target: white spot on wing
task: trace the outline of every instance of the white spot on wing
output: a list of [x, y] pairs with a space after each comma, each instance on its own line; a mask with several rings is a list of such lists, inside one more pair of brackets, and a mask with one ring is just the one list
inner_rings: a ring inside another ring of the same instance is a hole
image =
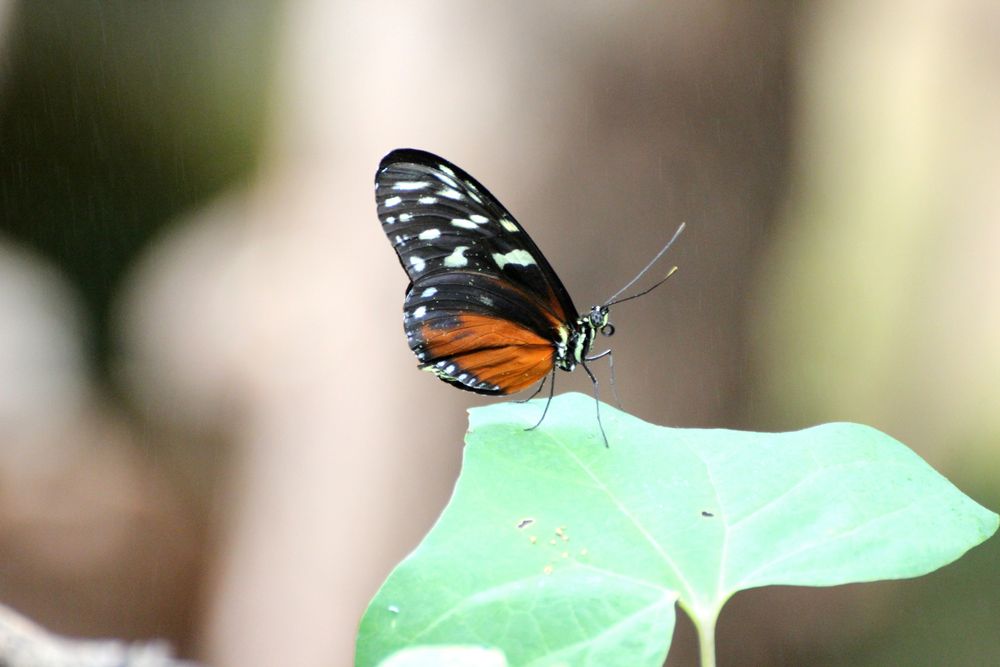
[[422, 189], [428, 187], [431, 183], [424, 181], [401, 181], [393, 184], [393, 190], [410, 191]]
[[450, 172], [446, 172], [442, 170], [443, 173], [439, 173], [435, 174], [440, 181], [453, 188], [457, 187], [457, 182], [446, 174], [451, 173], [452, 177], [454, 174]]
[[414, 268], [417, 272], [423, 271], [426, 265], [425, 261], [421, 258], [415, 255], [411, 255], [409, 259], [410, 263]]
[[490, 220], [487, 217], [479, 214], [474, 214], [469, 216], [469, 219], [473, 222], [479, 224], [485, 224]]
[[440, 230], [436, 228], [432, 228], [424, 231], [419, 234], [418, 238], [422, 240], [430, 240], [435, 239], [441, 236]]
[[413, 215], [410, 213], [404, 213], [399, 215], [399, 221], [402, 222], [408, 222], [412, 219]]
[[421, 297], [426, 298], [432, 297], [433, 295], [437, 293], [438, 289], [434, 287], [430, 287], [421, 292]]
[[466, 266], [468, 263], [468, 259], [464, 257], [464, 252], [469, 248], [466, 246], [457, 246], [450, 255], [443, 260], [444, 266], [451, 268], [457, 268]]
[[426, 306], [420, 306], [414, 310], [413, 315], [416, 318], [422, 318], [426, 313]]
[[403, 200], [398, 196], [394, 196], [386, 199], [384, 205], [387, 207], [392, 207], [397, 205]]
[[528, 252], [522, 249], [515, 249], [505, 254], [497, 253], [492, 253], [492, 258], [501, 270], [508, 264], [513, 264], [523, 266], [530, 266], [536, 263], [532, 255]]
[[503, 218], [500, 220], [500, 224], [508, 231], [513, 232], [519, 232], [519, 227], [509, 219]]
[[454, 219], [450, 222], [453, 226], [466, 229], [477, 229], [476, 223], [469, 220], [463, 219]]
[[443, 164], [439, 165], [439, 170], [453, 177], [455, 176], [455, 172], [447, 166]]
[[[464, 195], [460, 192], [452, 188], [444, 188], [438, 192], [439, 195], [450, 199], [456, 200], [460, 200], [464, 199]], [[389, 205], [387, 202], [387, 206]]]
[[419, 204], [430, 205], [437, 203], [438, 199], [432, 196], [421, 196], [418, 200]]
[[396, 219], [395, 220], [395, 216], [389, 216], [385, 218], [385, 223], [390, 225], [395, 223]]

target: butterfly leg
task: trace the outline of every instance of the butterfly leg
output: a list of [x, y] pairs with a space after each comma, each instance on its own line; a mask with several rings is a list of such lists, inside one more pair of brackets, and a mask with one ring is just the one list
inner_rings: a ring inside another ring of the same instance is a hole
[[541, 391], [545, 384], [548, 379], [548, 375], [542, 379], [541, 382], [532, 394], [528, 398], [520, 400], [514, 401], [514, 402], [519, 404], [528, 402], [536, 397]]
[[603, 352], [593, 356], [584, 358], [587, 361], [593, 361], [607, 356], [609, 360], [610, 381], [612, 392], [617, 406], [621, 410], [622, 404], [617, 389], [614, 367], [612, 350], [609, 348]]
[[[544, 420], [554, 395], [555, 375], [556, 368], [554, 366], [552, 372], [552, 380], [550, 384], [550, 392], [541, 417], [535, 425], [524, 430], [528, 431], [533, 430], [539, 427]], [[539, 387], [539, 391], [544, 382], [544, 379]]]
[[[597, 378], [587, 365], [585, 361], [581, 361], [581, 365], [589, 376], [593, 384], [595, 396], [595, 408], [598, 425], [606, 448], [609, 448], [609, 444], [603, 425], [600, 414], [599, 385]], [[603, 353], [597, 357], [605, 356]]]

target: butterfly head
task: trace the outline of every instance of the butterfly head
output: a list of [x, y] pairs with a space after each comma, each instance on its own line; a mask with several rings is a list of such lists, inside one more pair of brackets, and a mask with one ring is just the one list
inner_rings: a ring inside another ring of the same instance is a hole
[[609, 321], [609, 308], [605, 305], [598, 305], [592, 307], [587, 319], [589, 325], [593, 330], [598, 331], [605, 336], [611, 336], [615, 333], [615, 328]]

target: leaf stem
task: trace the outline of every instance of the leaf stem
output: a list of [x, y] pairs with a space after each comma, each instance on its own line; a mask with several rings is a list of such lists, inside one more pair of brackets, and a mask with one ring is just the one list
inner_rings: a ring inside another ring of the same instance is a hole
[[699, 663], [700, 667], [715, 667], [716, 663], [715, 648], [715, 634], [716, 620], [719, 614], [715, 613], [709, 617], [700, 619], [696, 626], [699, 644]]

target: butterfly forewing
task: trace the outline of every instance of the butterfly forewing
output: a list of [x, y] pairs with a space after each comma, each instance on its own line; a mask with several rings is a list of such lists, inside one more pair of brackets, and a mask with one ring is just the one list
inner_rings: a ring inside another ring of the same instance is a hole
[[463, 271], [496, 276], [521, 288], [532, 299], [531, 308], [542, 307], [561, 322], [576, 320], [577, 313], [570, 297], [546, 259], [516, 220], [489, 191], [460, 168], [433, 154], [411, 149], [399, 149], [383, 158], [376, 176], [376, 196], [379, 218], [414, 286], [436, 274]]

